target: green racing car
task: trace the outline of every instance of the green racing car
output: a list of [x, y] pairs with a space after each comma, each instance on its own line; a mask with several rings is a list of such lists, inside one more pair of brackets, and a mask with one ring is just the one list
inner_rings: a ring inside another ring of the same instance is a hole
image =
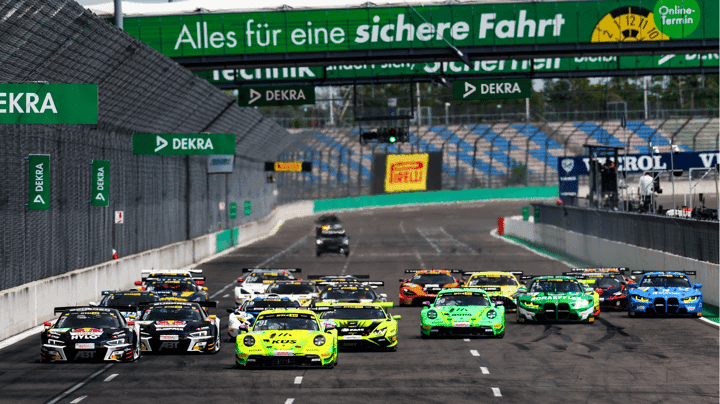
[[592, 288], [587, 288], [574, 277], [564, 276], [542, 276], [534, 278], [526, 291], [521, 289], [516, 293], [517, 305], [517, 323], [523, 323], [530, 321], [573, 321], [594, 323], [595, 317], [595, 299]]
[[255, 366], [260, 367], [321, 367], [332, 368], [337, 364], [338, 356], [337, 335], [336, 324], [331, 321], [321, 322], [313, 311], [299, 309], [275, 309], [261, 312], [252, 326], [249, 330], [240, 329], [240, 333], [236, 338], [236, 366], [240, 368]]
[[460, 336], [490, 336], [498, 338], [503, 338], [505, 331], [505, 307], [501, 304], [493, 303], [486, 292], [479, 288], [451, 288], [440, 290], [434, 302], [424, 307], [421, 312], [421, 337], [426, 338], [443, 335]]
[[334, 321], [337, 326], [339, 348], [364, 349], [380, 349], [396, 351], [398, 344], [398, 320], [402, 317], [398, 315], [393, 316], [384, 309], [393, 307], [393, 302], [357, 303], [332, 303], [318, 302], [313, 309], [319, 313], [321, 319]]

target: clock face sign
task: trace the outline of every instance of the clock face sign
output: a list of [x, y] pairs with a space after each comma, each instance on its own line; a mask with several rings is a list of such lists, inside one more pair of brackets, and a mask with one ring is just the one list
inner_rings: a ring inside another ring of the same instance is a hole
[[660, 29], [656, 26], [654, 15], [651, 11], [645, 8], [633, 6], [626, 6], [615, 9], [603, 17], [597, 24], [593, 32], [591, 40], [593, 43], [604, 42], [658, 41], [670, 40], [670, 37], [662, 33]]

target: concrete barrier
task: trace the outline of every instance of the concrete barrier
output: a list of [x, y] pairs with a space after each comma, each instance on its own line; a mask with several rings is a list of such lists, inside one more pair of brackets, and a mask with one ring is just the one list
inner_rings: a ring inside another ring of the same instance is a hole
[[696, 271], [697, 274], [691, 281], [703, 284], [703, 302], [716, 306], [720, 305], [720, 290], [718, 281], [720, 274], [720, 266], [716, 264], [622, 243], [569, 231], [565, 231], [555, 226], [534, 222], [531, 217], [529, 221], [523, 221], [518, 217], [505, 217], [505, 235], [516, 237], [534, 244], [561, 252], [580, 261], [589, 262], [598, 267], [627, 267], [634, 270], [675, 271]]
[[[119, 290], [132, 288], [134, 281], [140, 279], [142, 269], [182, 268], [212, 257], [218, 253], [217, 235], [232, 230], [210, 234], [187, 241], [180, 242], [90, 267], [79, 269], [60, 275], [36, 281], [0, 292], [0, 305], [2, 312], [0, 319], [0, 341], [4, 340], [54, 318], [54, 307], [82, 305], [99, 299], [103, 290]], [[235, 235], [232, 246], [246, 245], [272, 234], [282, 222], [293, 218], [313, 215], [313, 201], [304, 201], [278, 207], [269, 215], [259, 220], [247, 223], [234, 229]]]

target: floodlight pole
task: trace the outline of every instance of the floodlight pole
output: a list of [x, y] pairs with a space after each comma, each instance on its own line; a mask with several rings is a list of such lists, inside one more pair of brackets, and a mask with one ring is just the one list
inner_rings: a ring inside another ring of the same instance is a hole
[[122, 4], [122, 0], [114, 0], [115, 23], [116, 26], [122, 30], [123, 28], [123, 17]]

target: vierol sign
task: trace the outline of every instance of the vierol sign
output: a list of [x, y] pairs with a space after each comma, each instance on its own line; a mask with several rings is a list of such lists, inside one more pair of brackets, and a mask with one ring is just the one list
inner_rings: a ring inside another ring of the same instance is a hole
[[482, 47], [528, 45], [549, 45], [636, 41], [670, 41], [682, 39], [718, 39], [718, 0], [646, 0], [616, 1], [569, 1], [516, 3], [510, 2], [421, 6], [332, 9], [162, 16], [152, 16], [124, 19], [124, 28], [130, 34], [169, 57], [264, 54], [341, 51], [447, 48], [448, 44], [458, 47]]
[[140, 155], [235, 155], [235, 134], [159, 134], [135, 133], [133, 136], [133, 155]]
[[0, 124], [98, 124], [98, 86], [94, 84], [60, 84], [25, 83], [21, 84], [0, 84]]

